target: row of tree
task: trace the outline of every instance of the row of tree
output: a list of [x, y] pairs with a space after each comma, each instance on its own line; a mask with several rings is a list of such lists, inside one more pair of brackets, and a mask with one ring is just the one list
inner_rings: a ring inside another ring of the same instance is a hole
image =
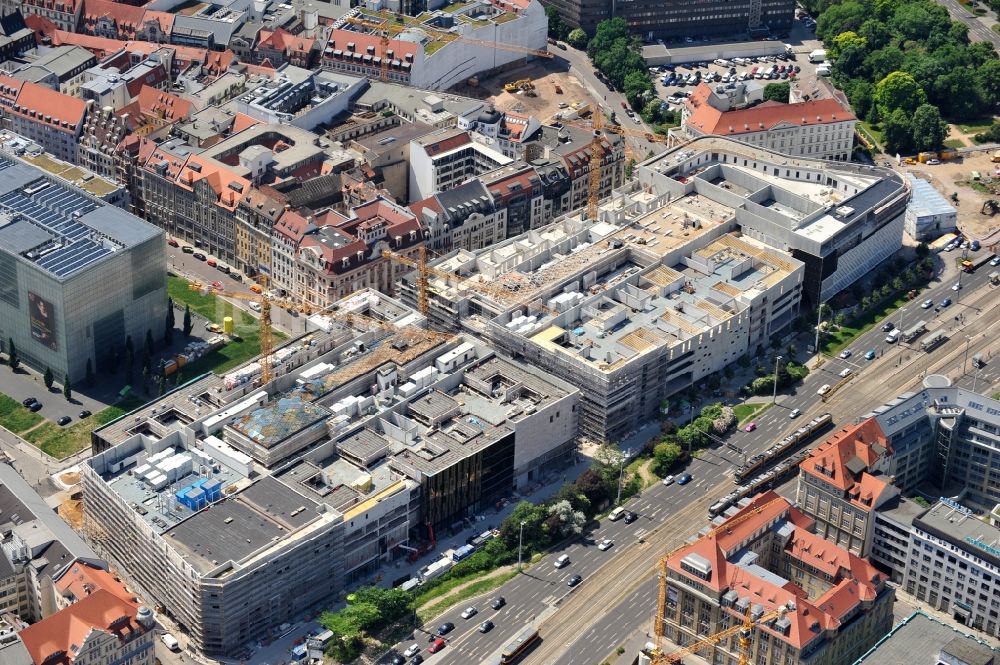
[[931, 0], [807, 0], [808, 8], [819, 14], [816, 30], [835, 62], [833, 72], [835, 81], [845, 92], [859, 117], [881, 127], [889, 152], [939, 149], [948, 134], [942, 115], [953, 120], [964, 120], [989, 115], [1000, 100], [1000, 60], [989, 42], [970, 43], [967, 26], [950, 18], [946, 9]]
[[630, 34], [627, 22], [620, 17], [602, 21], [598, 24], [594, 35], [587, 44], [587, 53], [597, 70], [601, 72], [614, 87], [624, 93], [630, 106], [634, 109], [645, 111], [650, 101], [656, 101], [659, 109], [659, 100], [655, 100], [655, 90], [641, 53], [641, 40]]

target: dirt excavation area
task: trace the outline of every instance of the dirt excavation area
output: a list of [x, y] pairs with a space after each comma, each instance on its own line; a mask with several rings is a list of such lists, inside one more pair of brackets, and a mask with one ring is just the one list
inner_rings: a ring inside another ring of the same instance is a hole
[[[993, 151], [982, 151], [935, 165], [921, 164], [897, 167], [901, 170], [907, 171], [920, 178], [927, 180], [958, 210], [958, 228], [970, 238], [983, 238], [1000, 228], [1000, 214], [991, 215], [983, 212], [984, 202], [989, 199], [1000, 201], [1000, 163], [991, 162]], [[952, 194], [957, 194], [957, 204], [952, 198]]]
[[[489, 99], [500, 111], [530, 114], [544, 122], [548, 122], [557, 112], [577, 102], [592, 103], [591, 98], [579, 81], [566, 71], [556, 70], [556, 65], [551, 62], [533, 61], [478, 80], [477, 86], [461, 85], [453, 88], [454, 92], [480, 99]], [[504, 85], [528, 80], [534, 88], [531, 92], [524, 90], [513, 93], [504, 91]]]

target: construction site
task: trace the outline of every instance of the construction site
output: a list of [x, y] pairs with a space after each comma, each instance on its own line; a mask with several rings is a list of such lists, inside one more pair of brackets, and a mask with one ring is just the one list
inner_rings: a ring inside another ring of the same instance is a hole
[[987, 201], [1000, 202], [1000, 158], [995, 150], [983, 150], [973, 153], [963, 154], [961, 158], [945, 161], [933, 165], [917, 163], [912, 165], [903, 165], [898, 167], [928, 181], [947, 199], [956, 207], [958, 214], [958, 227], [969, 238], [987, 238], [1000, 228], [1000, 210], [991, 205]]

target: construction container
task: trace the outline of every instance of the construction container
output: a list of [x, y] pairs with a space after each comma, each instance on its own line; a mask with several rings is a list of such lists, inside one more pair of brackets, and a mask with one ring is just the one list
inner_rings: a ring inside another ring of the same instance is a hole
[[232, 335], [234, 331], [234, 322], [232, 317], [226, 316], [223, 320], [223, 332], [228, 335]]

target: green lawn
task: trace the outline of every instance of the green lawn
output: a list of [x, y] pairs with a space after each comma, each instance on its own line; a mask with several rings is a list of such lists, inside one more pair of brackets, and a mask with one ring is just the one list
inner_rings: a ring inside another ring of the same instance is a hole
[[993, 119], [988, 117], [978, 119], [978, 120], [963, 124], [956, 124], [965, 134], [974, 134], [983, 132], [990, 128], [993, 123]]
[[[419, 620], [424, 623], [431, 620], [448, 609], [472, 597], [489, 592], [501, 586], [518, 574], [516, 570], [512, 570], [485, 578], [472, 583], [467, 586], [435, 603], [424, 610], [418, 611]], [[477, 577], [483, 574], [479, 573], [472, 577]]]
[[882, 132], [873, 128], [871, 124], [866, 121], [858, 122], [858, 126], [863, 133], [871, 140], [872, 140], [880, 146], [883, 142]]
[[967, 147], [964, 141], [960, 139], [951, 139], [944, 141], [943, 146], [949, 148], [958, 148]]
[[758, 403], [745, 403], [734, 406], [734, 411], [738, 421], [738, 426], [742, 427], [745, 422], [757, 415], [761, 414], [774, 404], [770, 402], [762, 402]]
[[827, 354], [835, 354], [852, 343], [856, 338], [869, 330], [910, 301], [903, 294], [894, 300], [885, 301], [878, 307], [870, 310], [861, 316], [860, 321], [856, 321], [851, 325], [845, 325], [839, 330], [828, 335], [822, 346], [822, 351]]
[[0, 424], [11, 432], [18, 433], [22, 432], [36, 425], [43, 420], [43, 416], [37, 413], [33, 413], [18, 402], [12, 398], [6, 395], [0, 394]]
[[[43, 420], [39, 414], [29, 412], [18, 404], [17, 406], [36, 419], [27, 427], [19, 431], [24, 432], [21, 436], [47, 454], [56, 459], [61, 459], [91, 446], [91, 431], [143, 405], [145, 400], [135, 397], [126, 397], [121, 401], [69, 426], [62, 427], [51, 421], [45, 421], [33, 429], [27, 430]], [[0, 395], [0, 404], [5, 405], [14, 400], [4, 395]]]
[[[221, 325], [224, 318], [228, 316], [233, 317], [237, 339], [231, 341], [221, 348], [183, 367], [181, 371], [184, 377], [191, 378], [209, 372], [224, 373], [257, 356], [260, 352], [258, 319], [212, 293], [204, 294], [189, 289], [187, 279], [168, 275], [168, 295], [177, 303], [190, 306], [191, 310], [212, 321]], [[287, 336], [277, 331], [272, 331], [272, 336], [275, 341], [284, 340]], [[183, 315], [179, 315], [178, 322], [182, 322]]]

